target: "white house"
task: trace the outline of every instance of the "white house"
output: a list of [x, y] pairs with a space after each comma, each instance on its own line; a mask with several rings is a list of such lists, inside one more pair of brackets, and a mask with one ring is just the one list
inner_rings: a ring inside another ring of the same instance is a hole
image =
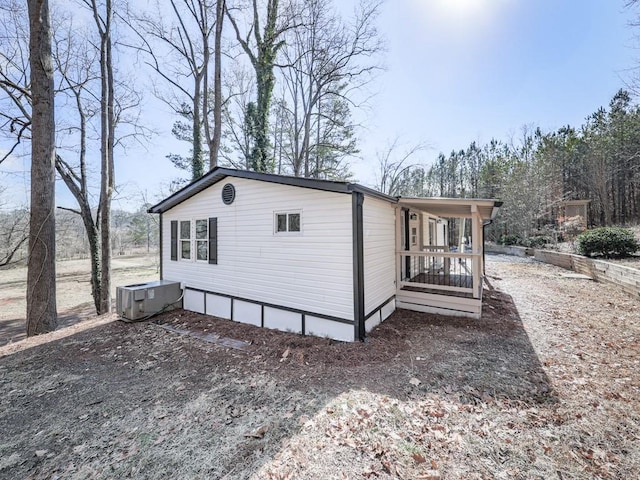
[[[161, 279], [181, 282], [184, 290], [183, 304], [185, 309], [258, 326], [349, 341], [360, 340], [397, 308], [479, 317], [481, 312], [483, 259], [482, 226], [495, 216], [499, 203], [493, 200], [392, 197], [353, 183], [300, 178], [222, 168], [218, 167], [151, 208], [149, 212], [160, 213]], [[452, 251], [447, 242], [451, 219], [468, 218], [471, 222], [457, 229], [471, 232], [471, 251]]]

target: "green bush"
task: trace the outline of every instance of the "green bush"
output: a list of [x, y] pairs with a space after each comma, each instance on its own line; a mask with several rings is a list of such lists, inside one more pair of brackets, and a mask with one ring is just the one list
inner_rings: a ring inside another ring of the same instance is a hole
[[509, 234], [507, 235], [503, 235], [500, 237], [499, 244], [504, 245], [510, 246], [511, 245], [522, 245], [522, 239], [519, 235], [515, 234]]
[[547, 244], [551, 242], [550, 238], [544, 235], [536, 235], [527, 238], [523, 243], [526, 247], [538, 248], [543, 247]]
[[576, 240], [578, 253], [587, 256], [622, 257], [631, 255], [640, 249], [640, 244], [631, 230], [619, 227], [602, 227], [586, 231], [579, 235]]

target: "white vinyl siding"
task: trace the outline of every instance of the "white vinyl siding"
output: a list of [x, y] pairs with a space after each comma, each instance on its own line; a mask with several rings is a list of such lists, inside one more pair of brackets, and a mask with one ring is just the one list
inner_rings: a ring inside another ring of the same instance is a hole
[[[231, 177], [191, 197], [163, 214], [163, 236], [167, 241], [163, 248], [163, 278], [182, 282], [191, 287], [290, 308], [353, 320], [352, 199], [351, 195]], [[169, 244], [171, 220], [198, 219], [217, 216], [218, 240], [218, 265], [212, 265], [201, 262], [171, 262]], [[276, 212], [301, 213], [301, 234], [274, 235], [274, 216]], [[224, 205], [221, 196], [222, 186], [230, 182], [236, 187], [236, 196], [232, 205]]]
[[365, 196], [363, 207], [364, 260], [365, 315], [370, 313], [396, 293], [395, 278], [395, 250], [396, 246], [395, 239], [395, 210], [394, 205], [388, 202], [367, 196]]

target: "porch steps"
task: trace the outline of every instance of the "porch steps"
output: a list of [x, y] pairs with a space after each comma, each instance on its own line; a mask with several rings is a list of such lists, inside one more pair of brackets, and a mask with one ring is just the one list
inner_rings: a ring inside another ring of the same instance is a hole
[[446, 315], [467, 317], [479, 319], [481, 315], [482, 303], [482, 299], [468, 298], [464, 298], [456, 296], [437, 294], [401, 289], [396, 294], [396, 307], [414, 311]]

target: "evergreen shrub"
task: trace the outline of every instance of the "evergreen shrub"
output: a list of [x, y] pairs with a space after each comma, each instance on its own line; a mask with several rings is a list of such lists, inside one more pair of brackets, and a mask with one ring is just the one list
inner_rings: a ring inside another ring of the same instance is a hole
[[594, 229], [585, 231], [576, 238], [576, 248], [578, 253], [589, 257], [596, 256], [603, 256], [608, 258], [629, 256], [640, 249], [640, 244], [632, 231], [628, 229], [620, 227], [601, 227]]

